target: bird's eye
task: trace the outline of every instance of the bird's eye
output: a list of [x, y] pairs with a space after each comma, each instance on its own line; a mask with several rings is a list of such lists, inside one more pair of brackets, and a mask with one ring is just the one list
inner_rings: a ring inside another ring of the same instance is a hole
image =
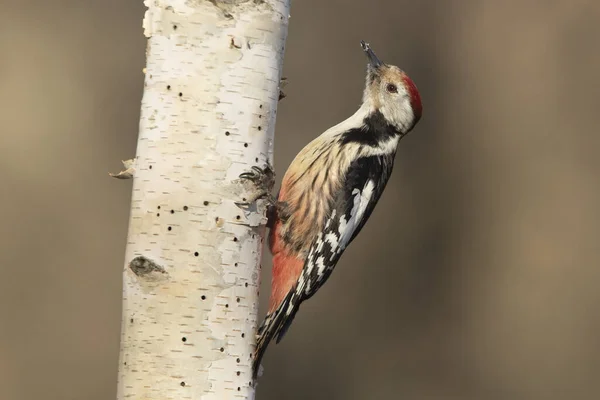
[[390, 83], [386, 85], [386, 90], [391, 93], [397, 93], [398, 91], [396, 84]]

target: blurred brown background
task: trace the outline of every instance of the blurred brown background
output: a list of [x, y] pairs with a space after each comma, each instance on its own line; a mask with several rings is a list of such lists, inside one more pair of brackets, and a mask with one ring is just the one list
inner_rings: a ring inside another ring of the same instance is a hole
[[[402, 141], [394, 174], [377, 210], [324, 289], [303, 307], [285, 341], [269, 350], [257, 399], [474, 399], [600, 399], [600, 251], [599, 114], [600, 94], [600, 4], [596, 1], [515, 1], [297, 0], [293, 5], [284, 71], [290, 82], [277, 119], [276, 166], [281, 175], [296, 152], [314, 136], [353, 113], [360, 100], [366, 62], [357, 42], [367, 39], [384, 60], [403, 66], [419, 86], [424, 102], [424, 117], [414, 132]], [[114, 399], [116, 391], [121, 282], [131, 183], [110, 179], [106, 172], [120, 170], [120, 160], [134, 155], [142, 90], [145, 43], [141, 26], [144, 9], [142, 0], [3, 1], [0, 13], [0, 204], [2, 210], [0, 268], [0, 400]], [[266, 296], [270, 278], [265, 267], [262, 294]]]

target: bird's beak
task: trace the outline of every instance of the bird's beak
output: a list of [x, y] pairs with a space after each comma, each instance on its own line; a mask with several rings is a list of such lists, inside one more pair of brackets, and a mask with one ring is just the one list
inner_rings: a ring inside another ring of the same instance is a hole
[[371, 48], [369, 44], [364, 42], [365, 41], [361, 41], [361, 46], [367, 57], [371, 66], [376, 69], [385, 64], [376, 56], [376, 55]]

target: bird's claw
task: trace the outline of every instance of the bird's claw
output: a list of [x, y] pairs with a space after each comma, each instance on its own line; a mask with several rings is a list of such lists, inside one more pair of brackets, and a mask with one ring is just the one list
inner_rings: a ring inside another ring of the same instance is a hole
[[255, 187], [255, 192], [251, 194], [250, 198], [241, 202], [236, 202], [236, 205], [242, 208], [247, 208], [252, 203], [260, 199], [266, 199], [269, 204], [273, 204], [275, 200], [271, 194], [274, 184], [274, 171], [268, 162], [263, 169], [257, 166], [252, 166], [250, 170], [239, 175], [239, 179], [251, 181]]
[[250, 171], [245, 172], [239, 175], [239, 178], [249, 180], [255, 182], [262, 178], [262, 177], [268, 173], [266, 170], [268, 169], [272, 175], [272, 169], [271, 171], [270, 166], [267, 165], [264, 170], [260, 168], [257, 166], [252, 166]]

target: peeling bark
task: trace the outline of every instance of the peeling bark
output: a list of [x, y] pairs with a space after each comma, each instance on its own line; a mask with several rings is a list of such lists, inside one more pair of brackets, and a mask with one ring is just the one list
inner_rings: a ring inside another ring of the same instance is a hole
[[123, 178], [134, 176], [132, 200], [124, 274], [122, 331], [118, 391], [118, 399], [235, 399], [253, 398], [251, 356], [255, 342], [261, 247], [266, 219], [264, 202], [242, 209], [237, 204], [253, 197], [251, 185], [241, 183], [237, 176], [253, 167], [272, 164], [273, 134], [290, 0], [242, 1], [176, 0], [146, 0], [144, 31], [148, 38], [147, 61], [136, 160], [114, 177]]
[[131, 159], [129, 160], [123, 160], [122, 163], [125, 169], [116, 174], [110, 173], [108, 174], [112, 177], [119, 179], [130, 179], [134, 176], [135, 170], [135, 159]]

